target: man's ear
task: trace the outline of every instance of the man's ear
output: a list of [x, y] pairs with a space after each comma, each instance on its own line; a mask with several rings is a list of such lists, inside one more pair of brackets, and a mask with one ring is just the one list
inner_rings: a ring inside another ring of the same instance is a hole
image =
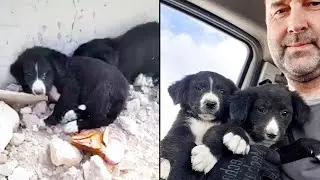
[[293, 91], [295, 92], [291, 92], [291, 96], [293, 109], [293, 116], [292, 125], [297, 128], [299, 128], [301, 129], [304, 123], [308, 121], [310, 116], [310, 107], [309, 107], [298, 93], [299, 92]]
[[236, 124], [241, 125], [246, 122], [250, 110], [255, 98], [255, 94], [253, 92], [243, 91], [239, 90], [241, 91], [237, 91], [230, 99], [230, 105], [229, 109], [230, 115], [230, 122]]
[[168, 92], [173, 101], [173, 102], [175, 105], [180, 103], [184, 101], [186, 101], [188, 88], [190, 79], [191, 79], [191, 75], [189, 75], [178, 81], [177, 81], [168, 88]]

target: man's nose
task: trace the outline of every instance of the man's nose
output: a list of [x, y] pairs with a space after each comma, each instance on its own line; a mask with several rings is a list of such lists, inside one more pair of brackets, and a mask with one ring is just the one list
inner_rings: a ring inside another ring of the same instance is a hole
[[290, 14], [288, 18], [288, 33], [300, 33], [307, 30], [308, 28], [308, 24], [307, 20], [306, 13], [302, 12], [303, 11], [303, 7], [301, 6], [293, 6], [292, 8], [291, 6]]
[[308, 28], [308, 24], [307, 20], [306, 13], [302, 12], [303, 11], [303, 7], [301, 6], [293, 6], [292, 8], [291, 6], [290, 14], [288, 18], [288, 30], [287, 28], [288, 33], [300, 33], [307, 30]]

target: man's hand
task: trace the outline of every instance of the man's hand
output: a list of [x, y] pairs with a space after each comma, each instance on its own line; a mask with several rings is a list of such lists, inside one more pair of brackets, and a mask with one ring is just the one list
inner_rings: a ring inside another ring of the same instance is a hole
[[275, 151], [269, 148], [265, 147], [261, 145], [252, 145], [248, 154], [246, 155], [233, 155], [231, 154], [226, 157], [221, 157], [208, 175], [208, 179], [220, 180], [223, 179], [251, 180], [261, 180], [265, 179], [274, 180], [280, 180], [280, 170], [277, 168], [280, 167], [280, 158], [279, 154]]

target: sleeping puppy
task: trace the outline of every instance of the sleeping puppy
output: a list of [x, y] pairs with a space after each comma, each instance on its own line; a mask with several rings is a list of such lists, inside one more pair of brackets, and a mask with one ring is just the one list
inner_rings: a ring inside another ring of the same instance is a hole
[[17, 59], [10, 67], [10, 72], [22, 87], [24, 92], [33, 94], [38, 95], [49, 95], [52, 101], [57, 101], [60, 95], [62, 89], [62, 85], [59, 80], [65, 75], [66, 70], [66, 66], [68, 62], [68, 57], [64, 54], [49, 48], [37, 46], [29, 48], [19, 55]]
[[159, 23], [155, 22], [149, 22], [147, 23], [138, 25], [134, 27], [122, 35], [116, 38], [112, 38], [96, 39], [92, 40], [81, 45], [74, 51], [73, 56], [85, 56], [97, 58], [102, 60], [117, 67], [124, 75], [131, 85], [140, 73], [153, 78], [154, 84], [159, 84], [159, 58], [160, 28]]
[[[185, 175], [189, 172], [192, 172], [190, 158], [191, 150], [194, 146], [202, 144], [202, 138], [205, 132], [211, 127], [225, 123], [229, 116], [229, 98], [237, 89], [236, 85], [230, 80], [215, 72], [202, 71], [195, 74], [189, 75], [171, 85], [168, 89], [169, 94], [173, 100], [174, 104], [180, 104], [181, 108], [176, 119], [168, 133], [160, 143], [161, 173], [161, 178], [165, 179], [169, 176], [172, 179], [178, 176]], [[171, 169], [175, 169], [172, 172]]]
[[[192, 169], [201, 172], [208, 173], [221, 156], [226, 156], [232, 154], [247, 154], [250, 148], [249, 143], [261, 144], [269, 147], [272, 145], [279, 148], [280, 155], [282, 163], [290, 162], [306, 156], [313, 156], [310, 151], [316, 152], [316, 156], [320, 154], [320, 145], [319, 141], [312, 139], [302, 139], [295, 142], [288, 146], [280, 146], [276, 143], [288, 142], [287, 131], [293, 127], [301, 129], [303, 125], [309, 118], [309, 108], [298, 94], [278, 85], [268, 84], [257, 87], [249, 88], [235, 93], [230, 100], [230, 121], [222, 125], [210, 128], [205, 134], [203, 140], [203, 145], [198, 145], [192, 149], [191, 156]], [[296, 152], [284, 151], [290, 147], [305, 151], [300, 155]]]
[[64, 127], [64, 132], [69, 133], [75, 133], [84, 129], [90, 129], [108, 125], [114, 121], [122, 110], [126, 102], [129, 91], [129, 85], [126, 79], [123, 75], [117, 68], [102, 61], [101, 60], [87, 57], [74, 57], [69, 60], [65, 77], [61, 80], [63, 81], [63, 86], [60, 97], [52, 113], [44, 122], [47, 125], [55, 125], [59, 123], [65, 124]]

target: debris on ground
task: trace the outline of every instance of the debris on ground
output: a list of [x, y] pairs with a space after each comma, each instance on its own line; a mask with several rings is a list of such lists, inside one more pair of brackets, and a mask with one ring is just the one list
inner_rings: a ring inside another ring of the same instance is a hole
[[[102, 132], [108, 133], [103, 140], [107, 144], [105, 152], [111, 157], [107, 162], [97, 154], [87, 152], [82, 149], [78, 148], [71, 143], [71, 135], [64, 134], [60, 125], [49, 127], [44, 127], [41, 120], [51, 114], [54, 107], [53, 103], [47, 104], [47, 101], [40, 100], [38, 103], [27, 105], [17, 109], [0, 100], [0, 180], [95, 180], [122, 179], [131, 180], [142, 180], [159, 179], [159, 98], [159, 88], [151, 86], [150, 82], [145, 80], [148, 85], [144, 86], [140, 82], [140, 86], [134, 86], [130, 85], [130, 95], [127, 105], [115, 122], [106, 127], [99, 128]], [[3, 90], [9, 90], [15, 92], [22, 92], [21, 86], [15, 84], [11, 84]]]

